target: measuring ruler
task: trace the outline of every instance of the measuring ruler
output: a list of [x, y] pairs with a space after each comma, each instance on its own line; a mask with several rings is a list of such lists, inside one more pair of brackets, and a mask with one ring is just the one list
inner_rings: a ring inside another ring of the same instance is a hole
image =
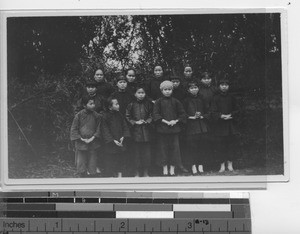
[[54, 234], [58, 233], [73, 234], [85, 233], [89, 234], [104, 233], [114, 234], [121, 233], [167, 234], [177, 233], [228, 234], [251, 233], [251, 221], [249, 195], [245, 193], [232, 194], [216, 193], [183, 193], [115, 192], [80, 192], [68, 191], [64, 192], [0, 193], [0, 233], [7, 234], [27, 233], [38, 234]]

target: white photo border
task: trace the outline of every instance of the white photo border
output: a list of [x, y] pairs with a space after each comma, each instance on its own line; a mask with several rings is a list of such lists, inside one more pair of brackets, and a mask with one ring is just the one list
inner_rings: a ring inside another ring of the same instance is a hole
[[[287, 12], [285, 8], [226, 9], [202, 9], [186, 9], [176, 10], [172, 9], [152, 10], [90, 10], [86, 11], [78, 10], [55, 10], [13, 11], [1, 11], [1, 36], [0, 40], [1, 64], [1, 81], [0, 85], [1, 91], [1, 130], [0, 134], [1, 140], [0, 180], [3, 190], [22, 190], [37, 189], [41, 190], [58, 189], [79, 189], [126, 190], [186, 190], [229, 189], [265, 189], [268, 182], [288, 182], [290, 171], [288, 145], [289, 144], [288, 137], [288, 118], [288, 54], [287, 31]], [[212, 176], [192, 177], [188, 176], [182, 177], [162, 177], [140, 178], [95, 178], [83, 179], [79, 178], [61, 179], [10, 179], [8, 176], [8, 148], [7, 109], [7, 43], [6, 39], [7, 28], [6, 21], [7, 17], [46, 16], [97, 16], [123, 14], [121, 15], [132, 14], [146, 15], [155, 14], [215, 14], [219, 13], [225, 14], [242, 13], [281, 13], [281, 32], [282, 80], [283, 127], [284, 151], [284, 175], [244, 176]]]

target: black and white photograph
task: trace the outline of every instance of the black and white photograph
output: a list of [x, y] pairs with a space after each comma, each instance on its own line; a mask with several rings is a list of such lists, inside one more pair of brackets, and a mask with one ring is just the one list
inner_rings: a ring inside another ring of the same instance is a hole
[[183, 179], [187, 182], [191, 180], [200, 182], [206, 178], [222, 177], [230, 180], [235, 177], [244, 178], [256, 176], [283, 176], [288, 174], [286, 165], [288, 161], [284, 145], [284, 118], [285, 88], [283, 32], [281, 12], [189, 13], [172, 13], [138, 14], [134, 13], [65, 15], [9, 15], [5, 17], [6, 31], [4, 40], [6, 45], [7, 61], [1, 61], [7, 68], [5, 87], [7, 111], [7, 135], [6, 170], [8, 179], [74, 179], [100, 181], [110, 178], [122, 181], [126, 177], [132, 182], [145, 178], [155, 181], [162, 177], [170, 178], [174, 181]]

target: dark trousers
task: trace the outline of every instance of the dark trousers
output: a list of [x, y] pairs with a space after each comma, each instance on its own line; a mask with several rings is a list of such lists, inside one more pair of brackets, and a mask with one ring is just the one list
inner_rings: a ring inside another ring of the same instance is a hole
[[182, 160], [187, 162], [187, 165], [191, 166], [194, 165], [204, 165], [208, 156], [207, 155], [207, 149], [206, 140], [207, 142], [206, 134], [194, 134], [190, 135], [187, 135], [186, 138], [186, 151], [187, 153], [185, 161], [184, 159]]
[[116, 173], [121, 172], [123, 172], [124, 168], [125, 158], [124, 159], [125, 155], [124, 152], [120, 152], [116, 153], [106, 153], [105, 156], [105, 175], [111, 177], [116, 175]]
[[211, 133], [204, 133], [206, 134], [201, 134], [201, 156], [203, 160], [202, 161], [202, 165], [206, 166], [204, 167], [210, 166], [214, 163], [215, 155], [215, 151], [216, 151], [214, 143], [215, 142], [214, 137]]
[[214, 168], [216, 164], [216, 154], [217, 150], [215, 145], [216, 143], [216, 137], [212, 130], [212, 126], [211, 126], [213, 123], [209, 121], [208, 124], [208, 129], [209, 131], [203, 135], [202, 140], [203, 138], [203, 142], [204, 160], [204, 164], [205, 168]]
[[143, 169], [147, 169], [150, 167], [151, 161], [151, 149], [150, 142], [134, 142], [134, 144], [135, 168], [136, 170]]
[[126, 139], [126, 151], [124, 153], [124, 158], [126, 158], [125, 162], [124, 160], [124, 165], [123, 170], [129, 175], [134, 175], [136, 166], [134, 162], [135, 162], [135, 142], [130, 139]]
[[103, 161], [104, 163], [104, 151], [102, 147], [101, 147], [97, 149], [97, 156], [98, 160], [97, 161], [97, 167], [101, 170], [105, 169], [104, 168]]
[[185, 166], [189, 166], [188, 161], [187, 159], [189, 154], [187, 144], [187, 135], [182, 133], [180, 133], [179, 136], [179, 143], [181, 156], [182, 164]]
[[151, 142], [150, 141], [151, 155], [151, 165], [153, 165], [153, 166], [157, 164], [157, 160], [159, 156], [160, 153], [158, 145], [159, 141], [158, 140], [158, 133], [154, 132], [153, 134], [153, 138]]
[[159, 154], [156, 161], [157, 165], [163, 167], [161, 166], [171, 165], [181, 167], [182, 165], [180, 149], [179, 142], [179, 135], [177, 134], [158, 134], [158, 144]]
[[97, 156], [97, 150], [76, 150], [76, 161], [77, 173], [79, 174], [88, 172], [91, 174], [96, 174]]
[[239, 149], [239, 144], [238, 137], [234, 135], [230, 135], [228, 136], [220, 136], [216, 137], [216, 142], [215, 147], [216, 145], [216, 154], [217, 158], [216, 158], [218, 163], [222, 163], [228, 161], [234, 161], [237, 157], [237, 153]]

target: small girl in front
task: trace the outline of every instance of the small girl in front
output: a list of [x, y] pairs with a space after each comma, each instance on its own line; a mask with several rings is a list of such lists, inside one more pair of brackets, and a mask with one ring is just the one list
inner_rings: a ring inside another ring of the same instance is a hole
[[225, 162], [227, 164], [227, 168], [229, 171], [233, 171], [233, 162], [236, 158], [236, 151], [238, 148], [238, 136], [237, 123], [236, 119], [239, 112], [236, 101], [235, 97], [229, 93], [229, 82], [226, 78], [219, 81], [219, 94], [215, 95], [212, 102], [211, 109], [212, 115], [215, 121], [213, 125], [213, 131], [216, 138], [216, 143], [215, 141], [217, 152], [217, 158], [220, 164], [220, 168], [219, 172], [224, 172], [226, 168]]
[[102, 130], [103, 137], [105, 144], [105, 172], [107, 176], [122, 177], [123, 167], [126, 160], [125, 158], [126, 144], [126, 139], [130, 137], [130, 133], [128, 127], [125, 117], [119, 112], [120, 107], [117, 99], [113, 98], [108, 98], [108, 111], [103, 115]]
[[150, 166], [151, 160], [151, 152], [150, 147], [151, 135], [150, 126], [152, 122], [153, 103], [146, 97], [145, 88], [141, 86], [137, 86], [135, 93], [135, 101], [129, 104], [126, 111], [126, 117], [128, 121], [131, 125], [131, 131], [134, 143], [133, 145], [134, 147], [135, 162], [136, 176], [139, 176], [140, 172], [142, 172], [144, 177], [148, 177], [148, 170]]

